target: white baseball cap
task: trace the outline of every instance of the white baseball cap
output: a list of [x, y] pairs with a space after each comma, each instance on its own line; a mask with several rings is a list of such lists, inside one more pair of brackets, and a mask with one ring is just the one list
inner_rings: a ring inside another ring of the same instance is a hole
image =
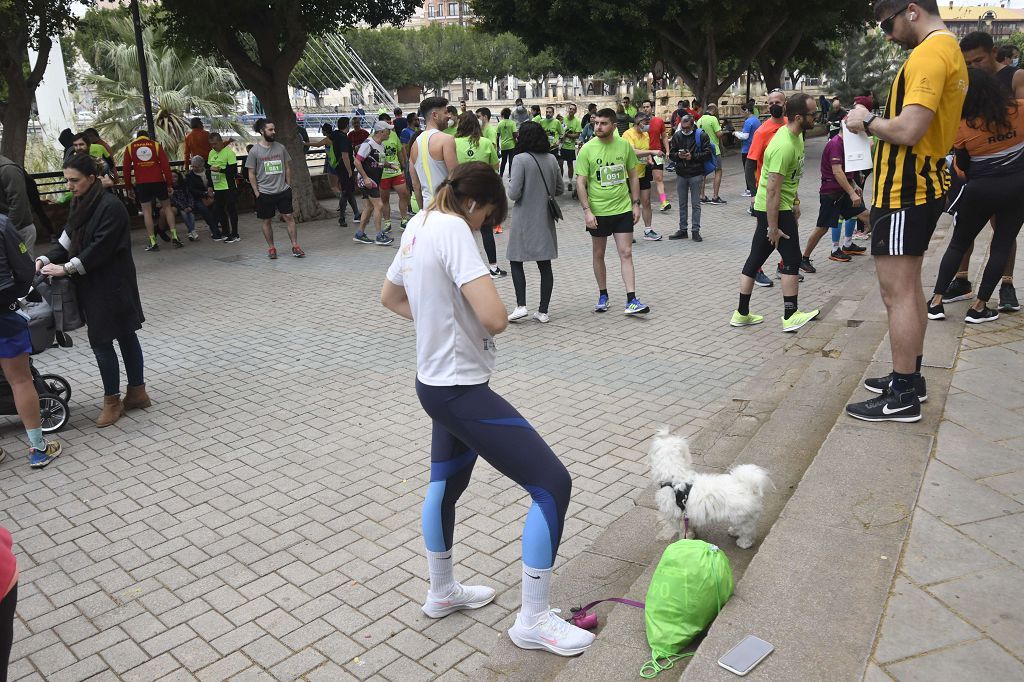
[[380, 120], [375, 122], [372, 129], [373, 133], [375, 133], [387, 130], [392, 130], [394, 126], [384, 121]]

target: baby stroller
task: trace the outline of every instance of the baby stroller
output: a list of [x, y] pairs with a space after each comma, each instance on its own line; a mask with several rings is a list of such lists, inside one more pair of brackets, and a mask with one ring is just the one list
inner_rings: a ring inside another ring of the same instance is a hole
[[[44, 433], [58, 432], [66, 426], [70, 417], [69, 403], [71, 392], [70, 383], [64, 378], [55, 374], [40, 374], [30, 359], [30, 366], [34, 384], [39, 395], [40, 425]], [[22, 310], [29, 318], [29, 327], [33, 350], [32, 355], [41, 353], [53, 346], [58, 337], [51, 306], [34, 288], [20, 303]], [[12, 389], [1, 373], [0, 376], [0, 415], [17, 415]], [[65, 348], [71, 345], [70, 337], [60, 333], [60, 345]]]

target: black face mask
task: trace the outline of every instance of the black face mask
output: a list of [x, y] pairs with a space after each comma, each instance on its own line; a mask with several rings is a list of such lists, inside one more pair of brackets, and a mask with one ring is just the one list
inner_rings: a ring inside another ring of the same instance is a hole
[[780, 118], [783, 116], [784, 110], [783, 106], [779, 104], [774, 104], [770, 106], [769, 111], [773, 118]]

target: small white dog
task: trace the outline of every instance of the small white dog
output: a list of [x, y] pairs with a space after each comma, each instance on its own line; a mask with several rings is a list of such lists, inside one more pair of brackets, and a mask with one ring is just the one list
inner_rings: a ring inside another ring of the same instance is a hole
[[652, 481], [658, 488], [655, 499], [664, 522], [677, 529], [681, 536], [691, 539], [697, 536], [692, 527], [701, 527], [714, 522], [726, 522], [730, 525], [728, 532], [737, 539], [737, 545], [744, 549], [751, 547], [756, 526], [763, 509], [762, 498], [766, 490], [774, 487], [766, 470], [756, 465], [744, 464], [733, 467], [728, 474], [702, 474], [693, 470], [691, 454], [685, 438], [671, 435], [665, 427], [653, 439], [649, 451]]

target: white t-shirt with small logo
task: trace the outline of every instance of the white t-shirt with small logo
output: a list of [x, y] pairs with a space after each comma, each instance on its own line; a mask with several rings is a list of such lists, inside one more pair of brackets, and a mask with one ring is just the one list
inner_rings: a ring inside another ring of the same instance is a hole
[[402, 236], [399, 250], [387, 273], [388, 281], [405, 288], [412, 312], [416, 336], [417, 360], [417, 378], [424, 384], [434, 386], [477, 385], [489, 381], [495, 363], [496, 347], [493, 338], [482, 325], [461, 290], [461, 286], [480, 277], [489, 276], [489, 271], [482, 259], [469, 226], [462, 218], [437, 211], [422, 210], [411, 220]]

